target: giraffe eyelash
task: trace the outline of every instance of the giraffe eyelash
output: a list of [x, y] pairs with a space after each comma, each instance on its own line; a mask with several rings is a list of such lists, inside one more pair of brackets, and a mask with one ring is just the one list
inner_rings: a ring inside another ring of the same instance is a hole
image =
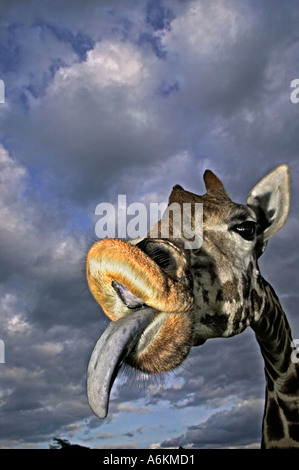
[[230, 230], [234, 231], [234, 232], [239, 234], [242, 238], [248, 241], [252, 241], [254, 240], [258, 230], [258, 225], [256, 222], [252, 221], [246, 221], [239, 224], [233, 226]]

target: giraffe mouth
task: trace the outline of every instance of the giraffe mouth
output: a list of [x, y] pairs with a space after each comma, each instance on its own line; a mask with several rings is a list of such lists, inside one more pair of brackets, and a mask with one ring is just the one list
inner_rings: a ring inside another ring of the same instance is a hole
[[108, 410], [110, 391], [121, 365], [125, 362], [138, 369], [148, 373], [161, 373], [174, 369], [184, 361], [192, 345], [193, 319], [192, 309], [193, 305], [192, 281], [188, 273], [189, 262], [185, 251], [180, 245], [168, 240], [132, 240], [128, 242], [106, 239], [94, 244], [87, 257], [87, 277], [89, 288], [107, 315], [112, 321], [95, 346], [90, 359], [87, 375], [87, 393], [90, 406], [96, 415], [101, 418], [106, 417]]
[[131, 292], [126, 286], [116, 281], [112, 281], [112, 285], [117, 294], [124, 304], [130, 309], [132, 309], [146, 307], [146, 303], [145, 303]]

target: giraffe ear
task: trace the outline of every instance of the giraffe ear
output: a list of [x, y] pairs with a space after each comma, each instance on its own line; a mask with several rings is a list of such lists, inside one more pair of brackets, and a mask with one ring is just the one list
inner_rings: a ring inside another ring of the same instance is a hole
[[290, 206], [290, 178], [289, 165], [283, 164], [276, 168], [262, 179], [250, 192], [247, 199], [247, 204], [256, 214], [258, 222], [260, 226], [260, 231], [263, 235], [263, 241], [265, 242], [271, 237], [283, 226], [287, 219]]

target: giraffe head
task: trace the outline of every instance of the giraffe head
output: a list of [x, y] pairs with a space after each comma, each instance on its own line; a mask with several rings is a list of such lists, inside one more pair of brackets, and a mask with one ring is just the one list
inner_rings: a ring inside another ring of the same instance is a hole
[[[290, 200], [289, 169], [287, 165], [281, 165], [266, 176], [249, 193], [246, 205], [238, 204], [231, 200], [222, 183], [214, 173], [208, 169], [203, 176], [207, 192], [203, 195], [192, 194], [176, 184], [169, 197], [169, 208], [174, 202], [183, 210], [184, 204], [189, 203], [192, 209], [198, 203], [203, 204], [203, 220], [202, 243], [199, 248], [186, 248], [186, 238], [183, 227], [178, 237], [176, 227], [184, 218], [177, 219], [167, 209], [163, 217], [169, 217], [169, 235], [167, 239], [161, 237], [161, 220], [155, 228], [156, 238], [151, 238], [152, 229], [146, 238], [127, 241], [104, 239], [94, 244], [88, 253], [86, 268], [88, 284], [93, 295], [112, 322], [99, 340], [92, 354], [88, 370], [88, 398], [93, 411], [100, 417], [106, 417], [110, 390], [120, 364], [125, 362], [140, 370], [150, 373], [166, 372], [180, 365], [187, 356], [192, 346], [199, 346], [212, 337], [228, 337], [240, 333], [254, 320], [258, 320], [264, 304], [263, 286], [257, 262], [268, 241], [284, 224], [288, 215]], [[196, 228], [195, 211], [190, 210], [191, 226]]]

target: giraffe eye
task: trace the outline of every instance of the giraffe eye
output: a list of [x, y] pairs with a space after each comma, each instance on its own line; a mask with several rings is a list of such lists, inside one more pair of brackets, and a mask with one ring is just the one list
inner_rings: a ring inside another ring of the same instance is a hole
[[236, 225], [232, 228], [232, 230], [239, 234], [242, 238], [248, 241], [250, 241], [254, 240], [256, 233], [257, 229], [257, 225], [255, 222], [251, 221], [247, 221], [240, 224]]

